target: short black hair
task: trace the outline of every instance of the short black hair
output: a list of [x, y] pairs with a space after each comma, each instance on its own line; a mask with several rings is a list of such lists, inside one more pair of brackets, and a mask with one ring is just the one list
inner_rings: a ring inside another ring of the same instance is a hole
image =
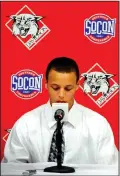
[[75, 72], [76, 74], [76, 81], [80, 80], [79, 79], [80, 73], [79, 74], [79, 69], [77, 64], [73, 59], [65, 57], [58, 57], [56, 58], [55, 58], [51, 61], [50, 62], [47, 67], [46, 72], [46, 81], [48, 81], [48, 77], [49, 73], [52, 69], [58, 72], [64, 72], [62, 73], [67, 72], [65, 73]]

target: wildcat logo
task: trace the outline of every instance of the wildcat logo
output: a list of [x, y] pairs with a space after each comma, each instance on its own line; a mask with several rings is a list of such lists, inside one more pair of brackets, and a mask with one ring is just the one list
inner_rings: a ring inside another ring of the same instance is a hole
[[39, 75], [35, 72], [31, 70], [25, 69], [27, 70], [22, 70], [11, 76], [11, 91], [15, 93], [15, 95], [19, 97], [20, 98], [25, 99], [29, 99], [33, 98], [39, 94], [37, 93], [42, 93], [42, 82], [43, 74]]
[[21, 10], [14, 15], [11, 15], [9, 16], [10, 20], [6, 23], [6, 27], [11, 31], [13, 35], [17, 37], [26, 47], [30, 50], [40, 41], [50, 32], [50, 29], [42, 22], [43, 16], [36, 16], [29, 7], [25, 5]]
[[96, 14], [92, 16], [88, 19], [85, 19], [84, 26], [84, 35], [91, 41], [98, 44], [102, 44], [109, 41], [112, 37], [115, 37], [115, 27], [116, 19], [111, 19], [108, 15], [102, 14]]
[[112, 77], [114, 76], [113, 74], [109, 74], [104, 71], [98, 63], [96, 63], [88, 72], [84, 73], [81, 74], [80, 85], [81, 83], [80, 87], [83, 91], [85, 93], [101, 108], [104, 105], [118, 92], [118, 84], [114, 81]]
[[113, 76], [112, 74], [106, 74], [102, 72], [91, 72], [89, 73], [84, 73], [81, 75], [85, 78], [84, 85], [84, 91], [85, 93], [89, 93], [89, 92], [94, 96], [95, 96], [99, 93], [102, 92], [103, 97], [104, 96], [108, 95], [106, 94], [109, 93], [109, 89], [110, 85], [109, 84], [109, 80], [107, 80]]
[[44, 17], [39, 16], [35, 16], [30, 14], [21, 14], [19, 15], [11, 15], [10, 18], [13, 19], [14, 23], [13, 21], [12, 32], [15, 35], [20, 35], [21, 38], [25, 38], [29, 35], [32, 35], [33, 38], [37, 37], [35, 36], [38, 35], [39, 30], [38, 26], [37, 21], [41, 20]]

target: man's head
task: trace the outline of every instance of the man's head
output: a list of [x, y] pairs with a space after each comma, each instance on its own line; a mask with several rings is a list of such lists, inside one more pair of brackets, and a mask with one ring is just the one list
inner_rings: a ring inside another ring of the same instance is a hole
[[50, 102], [51, 104], [57, 102], [65, 102], [69, 104], [69, 110], [72, 106], [74, 101], [74, 95], [78, 87], [79, 75], [79, 69], [75, 61], [69, 58], [64, 57], [60, 57], [52, 60], [48, 65], [48, 66], [46, 70], [46, 86], [48, 89], [49, 94], [50, 98]]

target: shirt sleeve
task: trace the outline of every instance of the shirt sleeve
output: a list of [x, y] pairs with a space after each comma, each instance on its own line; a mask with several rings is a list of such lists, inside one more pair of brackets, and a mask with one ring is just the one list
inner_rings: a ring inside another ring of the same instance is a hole
[[19, 162], [26, 163], [30, 162], [30, 156], [29, 149], [27, 145], [27, 129], [25, 125], [26, 124], [22, 122], [24, 121], [18, 120], [16, 124], [13, 127], [6, 142], [5, 148], [4, 151], [4, 157], [2, 162], [6, 163], [9, 162], [17, 162], [17, 163]]
[[114, 138], [112, 130], [109, 124], [105, 118], [105, 120], [103, 126], [100, 132], [100, 135], [98, 141], [98, 159], [97, 157], [98, 164], [114, 164], [114, 165], [118, 164], [118, 151], [116, 147], [114, 142]]

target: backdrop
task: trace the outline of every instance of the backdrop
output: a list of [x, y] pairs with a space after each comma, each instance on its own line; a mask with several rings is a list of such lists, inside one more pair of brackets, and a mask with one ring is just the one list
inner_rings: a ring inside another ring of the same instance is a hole
[[[2, 124], [2, 158], [3, 156], [4, 146], [11, 129], [17, 119], [21, 117], [23, 114], [48, 101], [48, 94], [45, 88], [45, 71], [49, 61], [56, 57], [63, 56], [72, 58], [77, 62], [80, 69], [81, 77], [80, 76], [79, 88], [76, 93], [76, 101], [81, 104], [103, 115], [109, 122], [113, 131], [116, 146], [118, 147], [118, 2], [1, 2], [1, 29], [2, 33], [1, 38], [1, 47], [2, 51], [1, 58], [1, 75], [2, 82], [1, 87], [2, 92], [1, 96], [2, 116], [1, 120]], [[94, 85], [90, 89], [89, 81]], [[90, 79], [85, 81], [85, 78]]]

